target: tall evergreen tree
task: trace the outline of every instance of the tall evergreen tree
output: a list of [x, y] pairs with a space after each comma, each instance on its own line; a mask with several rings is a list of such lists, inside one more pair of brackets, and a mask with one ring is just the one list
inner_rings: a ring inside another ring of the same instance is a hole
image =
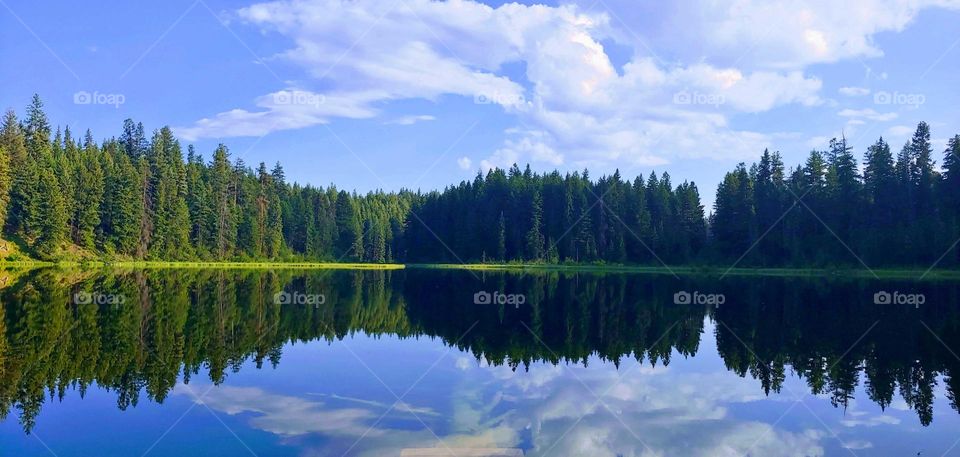
[[12, 199], [15, 171], [11, 169], [11, 164], [23, 164], [26, 159], [26, 153], [24, 141], [14, 112], [11, 110], [6, 112], [0, 128], [0, 232], [6, 227], [11, 209], [11, 199]]
[[527, 258], [531, 260], [538, 261], [543, 259], [545, 254], [544, 237], [541, 230], [543, 210], [542, 207], [542, 198], [539, 191], [534, 191], [530, 205], [530, 216], [529, 229], [526, 235], [526, 248]]
[[237, 190], [235, 186], [234, 173], [229, 161], [229, 152], [226, 146], [222, 144], [216, 148], [210, 168], [211, 200], [213, 204], [212, 219], [213, 232], [212, 240], [213, 244], [211, 251], [217, 259], [226, 259], [232, 256], [234, 252], [238, 221], [237, 202]]

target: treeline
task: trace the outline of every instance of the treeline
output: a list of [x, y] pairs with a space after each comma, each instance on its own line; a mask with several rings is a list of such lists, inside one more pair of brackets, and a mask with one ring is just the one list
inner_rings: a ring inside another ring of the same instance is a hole
[[[286, 182], [281, 164], [249, 166], [240, 158], [231, 159], [227, 146], [219, 145], [209, 161], [189, 145], [185, 152], [167, 126], [148, 136], [142, 124], [126, 120], [121, 135], [97, 142], [89, 130], [80, 140], [68, 129], [53, 131], [36, 95], [21, 122], [11, 110], [5, 115], [0, 133], [0, 225], [5, 239], [16, 241], [30, 254], [44, 259], [253, 260], [312, 260], [382, 262], [586, 262], [790, 266], [859, 265], [858, 258], [871, 265], [931, 265], [947, 253], [960, 232], [960, 136], [950, 139], [941, 174], [935, 166], [928, 125], [923, 122], [896, 158], [882, 139], [868, 149], [862, 174], [845, 139], [831, 141], [829, 151], [813, 151], [804, 165], [786, 171], [779, 154], [765, 151], [759, 164], [740, 165], [721, 182], [713, 214], [706, 218], [696, 184], [687, 181], [675, 186], [667, 173], [625, 181], [618, 172], [592, 181], [588, 172], [538, 174], [516, 166], [477, 174], [476, 178], [436, 192], [373, 192], [362, 195], [341, 190]], [[949, 267], [960, 265], [956, 249], [938, 264]]]
[[960, 266], [960, 251], [956, 250], [960, 229], [960, 134], [951, 138], [943, 154], [942, 173], [936, 168], [928, 123], [921, 122], [910, 140], [894, 156], [890, 146], [882, 137], [866, 150], [862, 170], [845, 138], [831, 140], [828, 151], [811, 151], [804, 164], [786, 172], [779, 154], [765, 151], [760, 161], [748, 168], [743, 163], [726, 175], [717, 192], [715, 210], [710, 220], [712, 253], [721, 259], [735, 259], [744, 254], [743, 263], [755, 265], [821, 265], [865, 263], [870, 266], [908, 265], [952, 267]]
[[619, 263], [682, 263], [694, 261], [707, 243], [707, 227], [696, 184], [685, 182], [673, 188], [669, 174], [651, 174], [647, 180], [637, 177], [632, 183], [622, 180], [619, 172], [594, 182], [590, 180], [588, 171], [563, 175], [555, 171], [548, 174], [532, 173], [528, 165], [522, 172], [515, 164], [509, 171], [494, 169], [468, 182], [423, 196], [418, 202], [407, 231], [408, 258], [413, 261], [438, 261], [453, 262], [522, 260], [555, 262], [566, 261], [603, 261]]
[[231, 260], [303, 258], [333, 260], [383, 262], [397, 260], [393, 248], [406, 223], [405, 218], [417, 196], [407, 192], [392, 194], [377, 192], [362, 196], [335, 189], [286, 183], [280, 164], [268, 169], [264, 162], [252, 169], [240, 157], [232, 161], [227, 146], [219, 145], [208, 163], [191, 145], [185, 152], [167, 126], [148, 137], [142, 124], [126, 120], [121, 135], [98, 143], [89, 130], [79, 141], [68, 128], [54, 134], [36, 95], [21, 122], [11, 110], [6, 113], [0, 133], [0, 220], [5, 238], [20, 242], [30, 253], [42, 258], [93, 258], [182, 260], [199, 259]]

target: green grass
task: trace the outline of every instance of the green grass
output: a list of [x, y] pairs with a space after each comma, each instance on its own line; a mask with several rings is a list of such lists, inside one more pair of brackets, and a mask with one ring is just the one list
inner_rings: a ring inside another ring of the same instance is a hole
[[931, 279], [960, 280], [960, 270], [890, 269], [818, 268], [728, 268], [716, 266], [676, 266], [666, 267], [608, 264], [531, 264], [517, 263], [495, 264], [484, 263], [468, 264], [386, 264], [323, 262], [187, 261], [70, 261], [49, 262], [30, 260], [17, 261], [0, 261], [0, 268], [29, 268], [52, 267], [76, 268], [193, 269], [280, 269], [351, 270], [395, 270], [399, 269], [537, 272], [625, 273], [694, 276], [769, 276], [792, 277], [836, 277], [902, 279]]
[[415, 269], [467, 270], [478, 271], [555, 271], [564, 272], [631, 273], [677, 275], [745, 276], [820, 277], [850, 277], [902, 279], [960, 279], [960, 270], [932, 270], [928, 272], [924, 269], [874, 269], [832, 268], [727, 268], [716, 266], [673, 266], [667, 267], [603, 264], [528, 264], [509, 263], [507, 264], [407, 264], [406, 268]]
[[56, 266], [87, 267], [106, 267], [152, 269], [291, 269], [337, 269], [360, 270], [392, 270], [405, 268], [402, 264], [345, 263], [331, 262], [305, 262], [225, 261], [221, 262], [213, 261], [119, 261], [113, 262], [93, 261], [91, 262], [79, 262], [57, 263]]

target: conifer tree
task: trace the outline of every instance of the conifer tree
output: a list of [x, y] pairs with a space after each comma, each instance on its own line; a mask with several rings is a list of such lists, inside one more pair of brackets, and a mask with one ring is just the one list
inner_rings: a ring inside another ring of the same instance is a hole
[[530, 218], [529, 229], [526, 235], [526, 244], [527, 258], [531, 260], [542, 260], [544, 256], [544, 237], [541, 231], [543, 209], [542, 208], [542, 198], [539, 191], [534, 191], [530, 205]]
[[11, 110], [6, 112], [0, 128], [0, 231], [7, 227], [11, 208], [11, 201], [14, 191], [14, 178], [17, 173], [11, 169], [11, 164], [23, 164], [26, 156], [24, 141], [14, 112]]
[[226, 259], [233, 255], [237, 230], [238, 215], [236, 209], [237, 198], [233, 170], [229, 161], [229, 153], [227, 147], [221, 143], [215, 151], [210, 169], [211, 197], [213, 204], [213, 211], [211, 215], [213, 219], [212, 251], [216, 259]]
[[101, 207], [105, 189], [104, 176], [101, 164], [100, 152], [93, 138], [92, 133], [88, 130], [85, 136], [83, 149], [78, 160], [78, 166], [76, 174], [74, 217], [75, 224], [74, 243], [88, 249], [95, 249], [96, 229], [100, 226]]
[[108, 170], [106, 174], [103, 207], [101, 218], [101, 244], [108, 253], [113, 253], [123, 256], [135, 256], [138, 250], [144, 211], [142, 195], [140, 174], [122, 144], [118, 143], [108, 143], [104, 151], [110, 159]]

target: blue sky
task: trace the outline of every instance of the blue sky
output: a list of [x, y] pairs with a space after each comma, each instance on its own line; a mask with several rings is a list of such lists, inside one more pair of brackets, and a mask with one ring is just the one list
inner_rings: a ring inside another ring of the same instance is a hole
[[170, 124], [185, 143], [193, 143], [207, 158], [220, 141], [249, 163], [282, 161], [291, 180], [358, 190], [411, 188], [434, 189], [472, 177], [479, 168], [529, 163], [536, 170], [589, 168], [595, 177], [619, 168], [626, 177], [668, 170], [675, 182], [695, 180], [709, 209], [718, 181], [739, 161], [753, 161], [765, 147], [782, 152], [788, 167], [799, 163], [812, 147], [824, 148], [829, 138], [845, 134], [859, 154], [881, 134], [898, 148], [921, 119], [931, 124], [939, 158], [947, 137], [960, 132], [960, 78], [960, 0], [867, 0], [844, 2], [774, 0], [643, 2], [612, 0], [509, 4], [497, 2], [408, 0], [236, 2], [205, 0], [153, 2], [47, 2], [0, 0], [0, 107], [22, 111], [34, 92], [41, 94], [53, 122], [79, 131], [90, 127], [97, 139], [117, 135], [125, 117], [141, 121], [150, 129]]

